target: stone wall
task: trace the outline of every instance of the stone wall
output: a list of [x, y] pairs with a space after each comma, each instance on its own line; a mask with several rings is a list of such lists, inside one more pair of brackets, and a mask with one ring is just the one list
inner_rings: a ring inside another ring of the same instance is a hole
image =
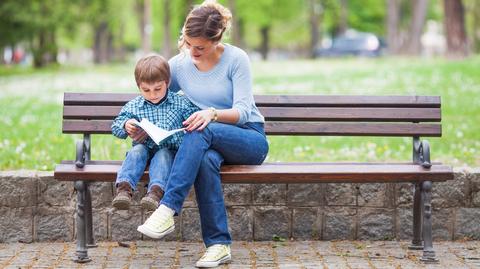
[[[257, 184], [224, 184], [224, 192], [232, 238], [236, 240], [270, 240], [276, 235], [284, 238], [329, 240], [338, 239], [382, 240], [387, 239], [410, 239], [412, 234], [412, 185], [407, 183], [394, 184], [281, 184], [273, 185]], [[65, 241], [73, 241], [75, 234], [75, 206], [76, 198], [72, 182], [59, 182], [53, 179], [53, 172], [15, 171], [0, 172], [0, 242]], [[480, 239], [480, 169], [455, 169], [455, 180], [441, 183], [433, 183], [433, 235], [436, 240]], [[112, 240], [117, 241], [142, 239], [142, 235], [135, 230], [148, 216], [139, 208], [139, 202], [146, 189], [140, 187], [134, 198], [136, 202], [130, 211], [114, 211], [111, 206], [114, 190], [112, 183], [95, 183], [91, 185], [92, 194], [94, 231], [97, 240]], [[176, 219], [176, 232], [168, 236], [167, 240], [201, 240], [199, 217], [193, 191], [185, 203], [183, 211]]]

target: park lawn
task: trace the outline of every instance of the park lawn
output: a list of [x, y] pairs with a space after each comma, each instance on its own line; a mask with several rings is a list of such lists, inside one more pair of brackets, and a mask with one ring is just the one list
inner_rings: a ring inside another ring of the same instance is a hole
[[[449, 61], [441, 59], [388, 58], [380, 59], [342, 59], [253, 62], [254, 94], [348, 94], [371, 95], [440, 95], [442, 99], [443, 138], [426, 138], [431, 142], [432, 159], [456, 166], [480, 166], [480, 133], [479, 121], [480, 107], [480, 57], [474, 57], [463, 61]], [[61, 133], [62, 101], [63, 92], [131, 92], [136, 91], [132, 73], [133, 63], [126, 65], [116, 65], [81, 68], [59, 68], [38, 72], [7, 72], [0, 70], [0, 124], [4, 127], [0, 135], [0, 170], [25, 169], [52, 170], [55, 164], [62, 160], [74, 158], [75, 151], [74, 142], [81, 135], [65, 135]], [[271, 162], [280, 161], [406, 161], [411, 159], [411, 138], [341, 137], [277, 137], [269, 136], [270, 150], [267, 161]], [[92, 159], [123, 159], [131, 141], [117, 139], [110, 135], [97, 135], [92, 138]]]

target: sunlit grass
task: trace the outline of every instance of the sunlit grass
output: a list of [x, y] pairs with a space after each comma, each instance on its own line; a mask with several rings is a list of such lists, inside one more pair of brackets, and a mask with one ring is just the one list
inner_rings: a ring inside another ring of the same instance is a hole
[[[432, 159], [458, 166], [480, 166], [480, 128], [478, 124], [480, 111], [480, 57], [454, 62], [441, 59], [430, 60], [401, 58], [369, 59], [343, 59], [260, 62], [253, 63], [255, 94], [348, 94], [371, 95], [440, 95], [442, 99], [443, 138], [428, 138], [432, 148]], [[133, 76], [133, 64], [82, 68], [59, 68], [43, 71], [7, 72], [0, 70], [0, 123], [3, 127], [0, 137], [0, 170], [25, 169], [52, 170], [55, 164], [62, 160], [74, 158], [75, 151], [74, 142], [81, 135], [65, 135], [61, 133], [62, 97], [64, 92], [136, 92]], [[411, 159], [411, 138], [343, 137], [269, 137], [270, 147], [268, 161], [407, 161]], [[92, 159], [123, 159], [130, 142], [117, 139], [110, 135], [93, 136]]]

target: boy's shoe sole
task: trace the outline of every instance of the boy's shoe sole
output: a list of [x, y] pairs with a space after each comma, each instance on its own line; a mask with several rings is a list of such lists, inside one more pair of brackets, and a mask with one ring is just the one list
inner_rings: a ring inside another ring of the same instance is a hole
[[151, 238], [157, 239], [161, 239], [162, 238], [168, 234], [174, 231], [175, 227], [173, 224], [169, 229], [161, 233], [156, 232], [149, 229], [143, 225], [140, 226], [138, 226], [137, 231]]
[[208, 261], [210, 262], [202, 261], [197, 261], [196, 265], [195, 266], [199, 268], [210, 268], [220, 266], [218, 265], [229, 263], [231, 260], [231, 254], [230, 254], [226, 256], [217, 261]]
[[112, 206], [118, 210], [128, 210], [130, 207], [131, 201], [132, 200], [127, 197], [116, 197], [112, 202]]
[[141, 203], [140, 201], [141, 207], [145, 210], [150, 211], [154, 211], [158, 208], [159, 204], [158, 202], [157, 202], [153, 199], [149, 197], [144, 197], [143, 199], [142, 197]]

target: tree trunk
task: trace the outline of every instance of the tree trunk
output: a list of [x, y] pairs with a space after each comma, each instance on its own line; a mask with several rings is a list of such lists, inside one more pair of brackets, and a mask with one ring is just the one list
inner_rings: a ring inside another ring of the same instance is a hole
[[316, 56], [315, 50], [317, 49], [319, 41], [320, 41], [320, 35], [319, 26], [321, 19], [321, 4], [316, 0], [309, 0], [310, 14], [310, 58], [314, 59]]
[[399, 53], [399, 49], [400, 47], [401, 41], [399, 37], [399, 28], [400, 6], [400, 0], [387, 0], [387, 9], [388, 13], [387, 18], [387, 41], [389, 52], [394, 55]]
[[46, 42], [46, 31], [42, 30], [40, 31], [39, 31], [36, 39], [32, 42], [33, 62], [35, 68], [40, 68], [46, 65], [43, 59], [44, 57], [45, 49], [44, 49]]
[[126, 60], [126, 49], [124, 43], [122, 42], [124, 40], [125, 26], [125, 22], [121, 20], [119, 28], [121, 28], [120, 29], [117, 36], [118, 40], [122, 41], [120, 42], [119, 46], [114, 49], [115, 52], [114, 59], [121, 62], [125, 62]]
[[407, 53], [411, 55], [419, 55], [422, 49], [421, 42], [421, 38], [423, 30], [425, 23], [426, 15], [428, 4], [428, 0], [412, 0], [412, 20], [410, 28], [410, 34], [408, 44]]
[[141, 36], [141, 45], [143, 54], [148, 54], [151, 50], [151, 34], [152, 30], [151, 19], [151, 9], [150, 0], [137, 0], [136, 5], [136, 9], [139, 20], [139, 25]]
[[260, 53], [262, 57], [263, 60], [267, 60], [268, 56], [269, 48], [269, 36], [270, 26], [264, 26], [260, 28], [261, 36], [261, 40]]
[[348, 0], [340, 0], [340, 19], [338, 33], [336, 34], [344, 34], [348, 28]]
[[472, 1], [473, 3], [473, 41], [473, 48], [475, 52], [476, 53], [480, 53], [480, 2], [478, 1]]
[[444, 26], [446, 31], [447, 49], [447, 56], [455, 58], [462, 58], [468, 55], [468, 47], [466, 34], [465, 27], [465, 12], [463, 4], [461, 0], [444, 0], [444, 11], [445, 15], [444, 20]]
[[153, 30], [151, 22], [151, 4], [150, 0], [144, 0], [143, 20], [143, 24], [144, 28], [143, 29], [142, 42], [142, 46], [144, 54], [147, 54], [151, 52], [151, 35]]
[[229, 0], [228, 3], [229, 8], [232, 13], [232, 29], [231, 27], [232, 41], [233, 45], [237, 46], [238, 47], [243, 47], [243, 42], [242, 38], [241, 33], [239, 18], [237, 13], [236, 4], [236, 0]]
[[108, 39], [107, 41], [108, 31], [108, 25], [106, 21], [103, 21], [99, 23], [99, 24], [95, 29], [94, 43], [93, 45], [94, 63], [98, 64], [105, 63], [108, 61], [108, 52], [107, 45]]
[[44, 29], [39, 31], [35, 39], [31, 43], [32, 50], [33, 54], [33, 63], [35, 68], [40, 68], [45, 66], [51, 63], [56, 63], [56, 61], [58, 50], [57, 43], [56, 45], [55, 30], [53, 29], [48, 30]]
[[165, 58], [168, 59], [172, 56], [173, 52], [172, 53], [172, 48], [171, 33], [170, 29], [171, 15], [170, 0], [164, 0], [164, 19], [163, 28], [164, 32], [163, 39], [163, 48], [162, 53]]

